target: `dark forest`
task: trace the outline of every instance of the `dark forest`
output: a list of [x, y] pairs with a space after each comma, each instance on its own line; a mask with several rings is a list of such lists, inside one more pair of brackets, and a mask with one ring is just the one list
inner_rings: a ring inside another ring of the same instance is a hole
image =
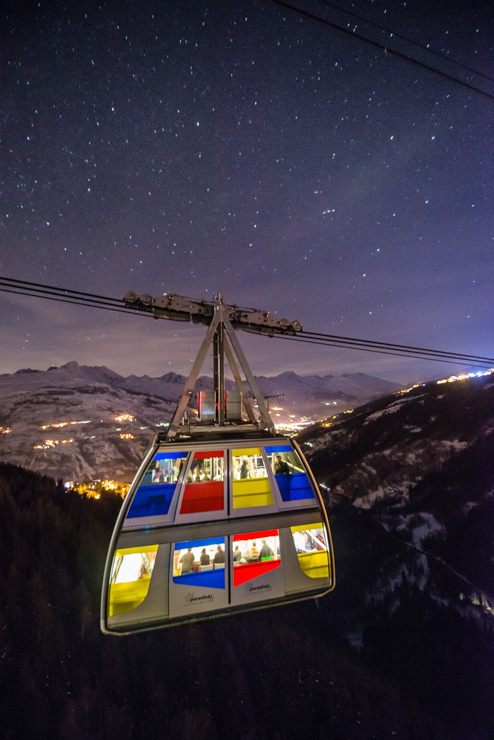
[[1, 625], [0, 714], [3, 737], [104, 738], [160, 738], [207, 739], [230, 735], [242, 739], [285, 738], [419, 738], [488, 740], [494, 727], [492, 701], [494, 695], [492, 634], [473, 619], [469, 623], [404, 580], [378, 602], [365, 604], [366, 621], [361, 649], [353, 648], [348, 638], [351, 616], [375, 567], [396, 545], [361, 512], [345, 509], [331, 517], [340, 578], [336, 592], [322, 599], [121, 638], [104, 636], [99, 631], [99, 600], [105, 556], [120, 502], [116, 496], [86, 500], [50, 479], [8, 464], [0, 465], [0, 547], [3, 566], [0, 576]]

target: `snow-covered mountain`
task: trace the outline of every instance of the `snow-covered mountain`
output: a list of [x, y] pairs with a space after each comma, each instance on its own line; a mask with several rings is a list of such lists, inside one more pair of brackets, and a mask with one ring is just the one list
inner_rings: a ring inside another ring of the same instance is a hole
[[[124, 377], [105, 367], [80, 366], [74, 361], [60, 367], [52, 367], [46, 371], [21, 370], [13, 374], [0, 376], [0, 427], [4, 433], [0, 434], [0, 461], [10, 462], [66, 480], [113, 478], [122, 481], [131, 480], [138, 466], [145, 448], [153, 438], [159, 425], [170, 420], [185, 381], [183, 376], [171, 372], [158, 378], [132, 376]], [[276, 399], [277, 409], [271, 408], [275, 422], [288, 421], [291, 414], [319, 418], [327, 414], [328, 404], [336, 411], [342, 411], [362, 402], [396, 389], [396, 385], [373, 377], [359, 374], [340, 376], [298, 376], [293, 373], [285, 373], [276, 377], [259, 377], [260, 390], [267, 396], [284, 395], [283, 399]], [[197, 391], [212, 386], [212, 378], [200, 377], [196, 387]]]

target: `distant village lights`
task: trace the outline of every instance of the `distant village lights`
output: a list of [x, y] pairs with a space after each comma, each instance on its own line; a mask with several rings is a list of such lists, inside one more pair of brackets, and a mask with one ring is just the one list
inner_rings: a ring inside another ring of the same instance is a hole
[[73, 438], [65, 440], [56, 440], [46, 439], [43, 444], [34, 446], [34, 449], [47, 449], [53, 447], [55, 447], [60, 444], [66, 444], [74, 442]]
[[91, 423], [90, 420], [85, 420], [83, 421], [67, 421], [56, 423], [49, 424], [41, 426], [41, 430], [45, 430], [51, 427], [54, 428], [60, 428], [69, 425], [83, 424], [87, 424]]
[[441, 384], [454, 382], [472, 378], [482, 377], [487, 376], [494, 373], [494, 368], [491, 368], [485, 371], [481, 371], [474, 373], [472, 372], [467, 374], [457, 375], [459, 376], [453, 375], [446, 379], [437, 380], [437, 384]]
[[123, 499], [127, 493], [131, 484], [129, 484], [106, 479], [103, 480], [85, 481], [76, 484], [74, 481], [67, 481], [64, 485], [65, 489], [75, 491], [80, 495], [89, 498], [100, 499], [102, 494], [111, 493], [117, 494]]

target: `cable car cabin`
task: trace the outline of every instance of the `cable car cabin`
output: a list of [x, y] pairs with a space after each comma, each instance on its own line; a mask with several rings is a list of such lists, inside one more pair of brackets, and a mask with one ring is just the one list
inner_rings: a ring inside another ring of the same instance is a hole
[[221, 434], [167, 441], [158, 436], [148, 452], [125, 499], [112, 537], [103, 584], [101, 623], [104, 634], [125, 634], [323, 595], [334, 587], [333, 553], [326, 513], [315, 480], [297, 444], [291, 439], [257, 431], [251, 438], [239, 434], [222, 439]]

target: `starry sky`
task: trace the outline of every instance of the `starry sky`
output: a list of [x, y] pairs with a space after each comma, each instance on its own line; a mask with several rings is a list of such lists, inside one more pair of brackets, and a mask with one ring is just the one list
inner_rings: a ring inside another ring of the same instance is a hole
[[[493, 100], [335, 29], [265, 0], [235, 0], [57, 2], [10, 0], [2, 18], [2, 195], [0, 275], [119, 298], [129, 289], [154, 295], [169, 292], [209, 301], [220, 290], [228, 303], [267, 310], [300, 323], [307, 330], [492, 357], [493, 260], [489, 225], [489, 133]], [[74, 360], [81, 364], [105, 365], [125, 376], [188, 371], [205, 330], [192, 325], [146, 319], [0, 292], [1, 373], [28, 367], [42, 369]], [[318, 0], [297, 0], [298, 7], [399, 50], [489, 93], [489, 82], [463, 67], [488, 75], [493, 32], [487, 1], [339, 0], [338, 5], [461, 63], [463, 68], [395, 38]], [[405, 383], [443, 377], [462, 367], [304, 344], [241, 334], [240, 339], [255, 373], [273, 375], [288, 369], [304, 374], [362, 372]]]

